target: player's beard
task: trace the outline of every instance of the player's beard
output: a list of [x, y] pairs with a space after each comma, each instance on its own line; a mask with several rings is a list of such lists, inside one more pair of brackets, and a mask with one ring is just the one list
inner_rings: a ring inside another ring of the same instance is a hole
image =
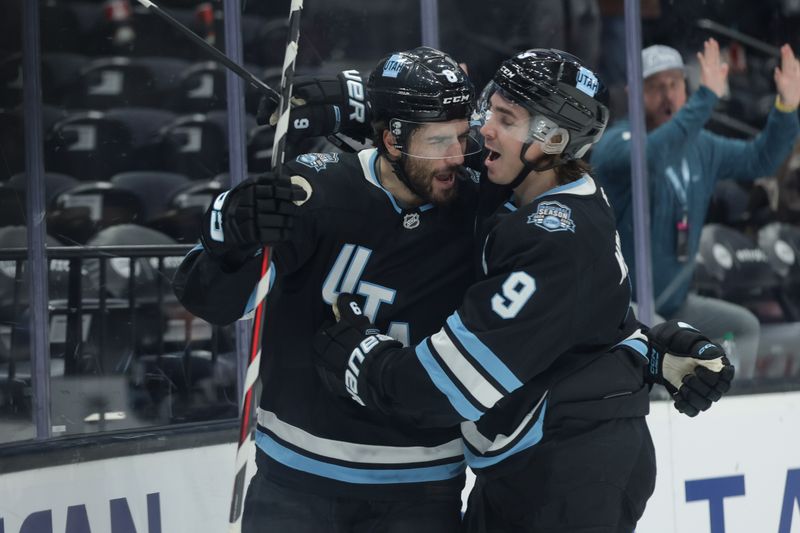
[[[413, 192], [421, 197], [426, 201], [435, 205], [444, 206], [451, 204], [457, 197], [460, 185], [459, 178], [462, 171], [461, 165], [441, 166], [440, 161], [438, 166], [430, 160], [412, 157], [407, 157], [404, 163], [404, 171], [408, 180], [413, 186]], [[455, 175], [452, 186], [448, 188], [435, 187], [436, 175], [451, 172]]]

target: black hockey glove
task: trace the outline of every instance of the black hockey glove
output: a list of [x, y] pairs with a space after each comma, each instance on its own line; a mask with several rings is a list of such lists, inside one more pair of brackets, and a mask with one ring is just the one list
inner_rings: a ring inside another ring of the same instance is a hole
[[701, 411], [705, 411], [729, 390], [734, 376], [735, 370], [727, 358], [724, 350], [701, 333], [687, 324], [676, 320], [670, 320], [655, 326], [646, 332], [650, 347], [649, 351], [648, 378], [650, 382], [663, 384], [672, 395], [676, 409], [687, 416], [694, 417]]
[[[363, 81], [358, 71], [349, 69], [334, 76], [305, 77], [301, 76], [295, 78], [293, 89], [292, 106], [286, 139], [291, 142], [313, 137], [321, 137], [342, 133], [362, 143], [370, 136], [371, 130]], [[274, 126], [278, 122], [277, 104], [265, 96], [260, 99], [257, 115], [257, 124]]]
[[376, 410], [381, 410], [380, 392], [369, 382], [370, 372], [377, 372], [387, 356], [395, 349], [402, 348], [402, 344], [391, 337], [380, 334], [367, 317], [363, 315], [358, 299], [351, 294], [341, 293], [333, 307], [338, 320], [335, 325], [321, 330], [315, 337], [314, 346], [317, 355], [316, 364], [324, 385], [336, 395], [351, 399], [361, 405]]
[[232, 189], [219, 195], [205, 213], [201, 231], [201, 238], [204, 249], [230, 266], [240, 265], [265, 245], [272, 245], [287, 240], [298, 205], [308, 198], [305, 190], [284, 177], [278, 178], [274, 173], [266, 173], [254, 178], [248, 178]]

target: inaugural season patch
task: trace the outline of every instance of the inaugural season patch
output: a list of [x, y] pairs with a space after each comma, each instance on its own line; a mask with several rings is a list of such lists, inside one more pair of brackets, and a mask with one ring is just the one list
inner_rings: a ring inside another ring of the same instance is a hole
[[539, 204], [536, 212], [528, 216], [527, 223], [536, 225], [550, 232], [563, 231], [575, 232], [575, 224], [571, 218], [571, 209], [555, 201], [546, 201]]
[[309, 153], [300, 155], [296, 159], [296, 161], [317, 171], [324, 170], [329, 162], [330, 164], [339, 163], [338, 154], [334, 153]]

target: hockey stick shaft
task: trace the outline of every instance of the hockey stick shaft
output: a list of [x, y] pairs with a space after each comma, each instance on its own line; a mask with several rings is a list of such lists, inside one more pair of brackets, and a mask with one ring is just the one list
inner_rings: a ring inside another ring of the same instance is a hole
[[[270, 250], [265, 246], [262, 256], [261, 274], [256, 291], [256, 306], [251, 339], [251, 351], [245, 379], [236, 462], [236, 471], [229, 520], [231, 531], [236, 531], [242, 512], [246, 474], [247, 456], [244, 449], [252, 430], [252, 408], [255, 400], [254, 387], [257, 379], [262, 349], [262, 339], [265, 321], [265, 301], [269, 286], [269, 276]], [[279, 105], [280, 113], [275, 132], [271, 165], [273, 171], [280, 176], [284, 159], [289, 120], [291, 96], [298, 45], [300, 25], [300, 16], [304, 0], [292, 0], [289, 16], [289, 29], [281, 79], [281, 88]]]
[[155, 13], [172, 26], [180, 31], [217, 61], [231, 70], [254, 87], [269, 97], [274, 102], [278, 102], [280, 94], [253, 74], [231, 59], [183, 24], [150, 0], [138, 0], [138, 2]]
[[781, 56], [779, 48], [734, 29], [723, 25], [709, 19], [701, 19], [696, 22], [698, 27], [723, 36], [733, 39], [764, 53], [764, 54], [780, 58]]

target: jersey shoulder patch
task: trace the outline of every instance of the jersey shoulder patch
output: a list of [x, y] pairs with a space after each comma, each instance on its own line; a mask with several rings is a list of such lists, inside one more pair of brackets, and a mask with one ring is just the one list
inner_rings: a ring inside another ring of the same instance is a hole
[[574, 233], [577, 228], [572, 216], [572, 209], [560, 202], [553, 200], [545, 200], [538, 203], [533, 212], [527, 216], [527, 224], [538, 227], [548, 232], [559, 232], [568, 231]]
[[296, 160], [297, 162], [310, 168], [318, 172], [327, 168], [327, 165], [331, 164], [335, 164], [339, 162], [339, 154], [335, 153], [308, 153], [297, 156]]

